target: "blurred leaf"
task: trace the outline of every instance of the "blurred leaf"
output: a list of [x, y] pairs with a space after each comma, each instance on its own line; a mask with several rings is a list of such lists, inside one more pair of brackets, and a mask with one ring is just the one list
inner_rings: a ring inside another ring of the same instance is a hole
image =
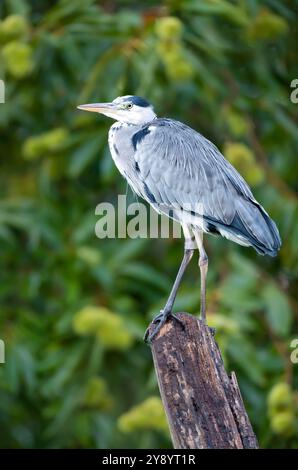
[[73, 152], [71, 159], [69, 163], [69, 168], [68, 172], [71, 177], [75, 177], [79, 175], [85, 168], [95, 157], [95, 156], [99, 154], [99, 149], [103, 141], [103, 137], [100, 133], [98, 136], [91, 135], [86, 141]]
[[271, 327], [274, 332], [279, 335], [284, 336], [289, 335], [290, 328], [292, 321], [292, 312], [286, 296], [273, 283], [268, 283], [262, 291], [262, 295], [265, 305], [267, 320]]

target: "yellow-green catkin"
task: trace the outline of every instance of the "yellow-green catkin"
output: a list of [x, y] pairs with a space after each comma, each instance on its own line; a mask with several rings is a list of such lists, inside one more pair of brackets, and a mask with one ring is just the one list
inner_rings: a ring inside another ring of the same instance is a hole
[[157, 397], [153, 396], [148, 398], [143, 402], [135, 406], [121, 416], [118, 421], [118, 426], [121, 431], [125, 433], [128, 433], [141, 430], [150, 430], [163, 431], [168, 432], [168, 427], [164, 410], [161, 399]]
[[288, 436], [294, 432], [295, 424], [295, 413], [294, 396], [293, 392], [291, 388], [286, 382], [281, 382], [274, 385], [270, 391], [267, 398], [268, 415], [269, 415], [271, 430], [276, 434]]
[[100, 377], [94, 376], [89, 379], [85, 387], [82, 403], [85, 407], [95, 408], [103, 410], [107, 410], [111, 408], [113, 403], [106, 381]]
[[175, 17], [164, 17], [157, 20], [155, 24], [155, 31], [157, 38], [156, 49], [161, 61], [164, 64], [168, 77], [175, 81], [182, 81], [190, 79], [193, 75], [194, 72], [193, 67], [188, 57], [182, 40], [183, 26], [181, 20]]
[[86, 306], [74, 315], [73, 322], [73, 328], [76, 333], [80, 335], [95, 335], [103, 346], [109, 349], [114, 349], [125, 350], [130, 348], [134, 340], [133, 336], [127, 328], [125, 323], [122, 317], [104, 307]]
[[279, 36], [287, 33], [289, 29], [288, 23], [284, 18], [280, 16], [266, 8], [262, 8], [259, 12], [253, 21], [249, 25], [247, 29], [247, 38], [253, 41], [260, 40], [270, 40], [274, 39]]
[[263, 168], [258, 164], [255, 158], [254, 154], [249, 147], [242, 143], [236, 142], [227, 142], [224, 147], [223, 152], [225, 156], [230, 162], [239, 172], [246, 180], [250, 185], [254, 186], [259, 184], [263, 181], [265, 176]]
[[29, 25], [25, 17], [18, 15], [8, 15], [4, 20], [0, 22], [0, 44], [6, 43], [14, 40], [23, 38], [27, 36], [29, 31]]
[[67, 140], [69, 134], [67, 129], [63, 128], [56, 128], [36, 136], [32, 136], [27, 139], [24, 143], [22, 150], [23, 155], [25, 159], [32, 160], [40, 157], [47, 153], [56, 152], [54, 151], [60, 150]]
[[10, 75], [17, 79], [21, 79], [29, 75], [33, 68], [33, 52], [31, 47], [29, 44], [25, 43], [16, 40], [7, 43], [2, 47], [1, 51], [1, 55], [5, 68]]

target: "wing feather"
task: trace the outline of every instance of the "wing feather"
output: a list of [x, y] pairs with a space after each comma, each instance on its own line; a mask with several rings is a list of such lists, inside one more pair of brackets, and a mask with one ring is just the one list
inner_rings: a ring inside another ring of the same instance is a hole
[[[143, 197], [153, 203], [148, 196], [148, 191], [153, 195], [155, 204], [161, 206], [165, 205], [175, 209], [186, 208], [193, 217], [192, 224], [196, 227], [197, 214], [203, 215], [206, 222], [205, 227], [207, 231], [209, 222], [223, 230], [225, 237], [228, 230], [234, 237], [238, 234], [241, 239], [247, 239], [253, 245], [259, 244], [275, 251], [280, 243], [279, 235], [275, 225], [262, 207], [258, 204], [245, 180], [223, 156], [214, 144], [189, 127], [179, 122], [167, 119], [157, 119], [148, 126], [148, 130], [137, 146], [134, 157], [146, 188], [143, 192]], [[179, 220], [179, 210], [173, 212]], [[168, 207], [165, 211], [161, 208], [161, 212], [169, 213]]]
[[[234, 200], [236, 193], [231, 180], [226, 177], [225, 168], [224, 158], [207, 139], [188, 127], [176, 121], [157, 119], [149, 128], [155, 128], [153, 132], [147, 133], [138, 146], [135, 155], [135, 159], [138, 163], [142, 177], [159, 204], [177, 204], [181, 207], [186, 207], [195, 212], [197, 207], [201, 204], [205, 215], [216, 219], [226, 224], [230, 224], [235, 214], [235, 205]], [[241, 180], [237, 186], [244, 185]], [[236, 179], [234, 172], [232, 178]], [[249, 193], [249, 187], [245, 191]]]

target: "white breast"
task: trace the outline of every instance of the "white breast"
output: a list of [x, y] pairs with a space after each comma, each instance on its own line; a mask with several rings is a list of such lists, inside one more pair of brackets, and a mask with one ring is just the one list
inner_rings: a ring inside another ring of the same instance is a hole
[[126, 126], [127, 127], [126, 123], [116, 122], [111, 126], [108, 136], [108, 141], [111, 154], [112, 157], [118, 169], [122, 175], [122, 176], [126, 177], [126, 174], [124, 166], [124, 162], [121, 160], [120, 155], [120, 148], [118, 151], [118, 149], [115, 142], [115, 136], [118, 131], [122, 128]]
[[140, 182], [136, 177], [135, 167], [134, 169], [135, 163], [133, 156], [134, 152], [131, 142], [131, 137], [136, 131], [134, 126], [120, 122], [115, 122], [110, 129], [108, 139], [110, 151], [113, 159], [120, 173], [127, 181], [133, 190], [135, 192], [140, 195]]

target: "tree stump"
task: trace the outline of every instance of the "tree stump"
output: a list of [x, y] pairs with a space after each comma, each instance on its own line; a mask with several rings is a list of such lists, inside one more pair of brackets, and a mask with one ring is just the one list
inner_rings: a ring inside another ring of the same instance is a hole
[[237, 449], [246, 448], [258, 448], [258, 443], [245, 409], [235, 374], [228, 376], [224, 368], [222, 357], [212, 330], [199, 319], [186, 313], [178, 313], [179, 318], [184, 322], [184, 330], [179, 323], [174, 320], [167, 322], [154, 339], [151, 348], [160, 391], [167, 417], [174, 448], [181, 449], [212, 448], [210, 449], [223, 448]]

